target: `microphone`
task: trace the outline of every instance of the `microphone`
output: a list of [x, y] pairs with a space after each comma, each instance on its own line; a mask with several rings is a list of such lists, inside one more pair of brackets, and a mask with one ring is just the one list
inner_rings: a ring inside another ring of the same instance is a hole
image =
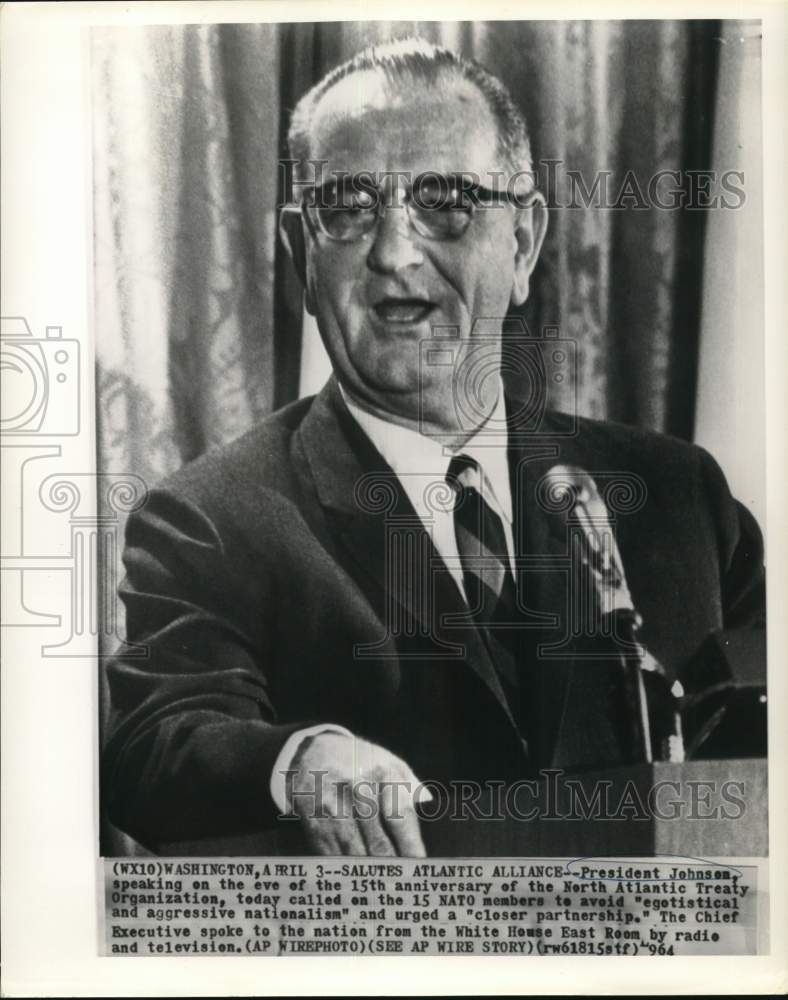
[[578, 466], [556, 465], [547, 472], [551, 497], [568, 511], [569, 523], [580, 528], [569, 537], [576, 540], [573, 549], [592, 584], [595, 609], [599, 614], [598, 625], [600, 634], [614, 636], [632, 727], [633, 755], [648, 764], [653, 762], [651, 723], [644, 673], [649, 675], [669, 713], [667, 735], [661, 740], [660, 755], [662, 760], [680, 762], [685, 759], [680, 709], [683, 687], [677, 679], [672, 686], [663, 667], [638, 639], [643, 621], [633, 601], [606, 505], [591, 474]]

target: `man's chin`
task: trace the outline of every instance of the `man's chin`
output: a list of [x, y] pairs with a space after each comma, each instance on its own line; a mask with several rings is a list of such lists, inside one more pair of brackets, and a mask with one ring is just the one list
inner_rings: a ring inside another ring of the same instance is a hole
[[375, 351], [366, 358], [362, 358], [355, 369], [363, 382], [370, 390], [381, 393], [416, 394], [420, 391], [422, 381], [421, 362], [421, 353], [418, 341], [408, 343], [405, 349], [401, 346], [389, 341], [383, 344], [374, 343]]
[[401, 399], [412, 398], [417, 401], [421, 392], [418, 372], [404, 373], [397, 375], [388, 370], [387, 372], [372, 372], [364, 381], [361, 391], [366, 398], [380, 401], [380, 406], [385, 399], [393, 398]]
[[425, 420], [431, 421], [436, 418], [438, 423], [443, 423], [447, 410], [454, 411], [452, 386], [427, 377], [420, 369], [407, 366], [395, 370], [380, 368], [367, 374], [362, 381], [348, 387], [351, 393], [361, 403], [383, 415], [387, 413], [396, 418], [420, 422]]

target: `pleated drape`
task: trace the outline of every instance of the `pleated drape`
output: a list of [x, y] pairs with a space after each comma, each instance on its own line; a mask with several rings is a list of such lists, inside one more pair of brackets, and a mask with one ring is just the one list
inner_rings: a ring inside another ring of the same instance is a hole
[[571, 343], [577, 371], [554, 390], [553, 405], [691, 437], [693, 428], [703, 270], [704, 212], [668, 211], [624, 199], [618, 206], [571, 204], [571, 170], [588, 190], [602, 177], [613, 200], [631, 172], [644, 190], [655, 172], [709, 167], [719, 29], [716, 22], [457, 22], [456, 23], [354, 22], [272, 25], [228, 25], [95, 29], [91, 36], [94, 163], [94, 273], [99, 467], [108, 472], [133, 472], [151, 484], [209, 447], [237, 437], [260, 417], [322, 380], [325, 361], [315, 343], [314, 325], [304, 327], [300, 288], [276, 236], [276, 208], [282, 185], [279, 162], [290, 109], [302, 93], [328, 69], [370, 41], [416, 33], [478, 58], [506, 82], [529, 121], [539, 174], [551, 202], [549, 234], [522, 315], [532, 336], [550, 326]]

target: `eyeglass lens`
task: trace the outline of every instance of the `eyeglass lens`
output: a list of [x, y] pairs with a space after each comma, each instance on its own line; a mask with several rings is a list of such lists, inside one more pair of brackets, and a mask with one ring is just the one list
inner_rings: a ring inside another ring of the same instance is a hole
[[[450, 177], [434, 174], [419, 176], [405, 197], [405, 206], [411, 224], [417, 233], [431, 239], [445, 240], [459, 237], [469, 225], [474, 210], [482, 201], [495, 199], [495, 194], [478, 186], [470, 186]], [[331, 182], [316, 190], [305, 206], [319, 229], [332, 239], [346, 242], [359, 238], [374, 227], [384, 208], [383, 193], [370, 182], [369, 175], [361, 175]]]

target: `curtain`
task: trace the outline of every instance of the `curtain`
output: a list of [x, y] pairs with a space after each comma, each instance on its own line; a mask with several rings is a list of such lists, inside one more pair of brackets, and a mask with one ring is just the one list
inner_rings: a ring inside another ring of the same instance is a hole
[[94, 165], [94, 279], [99, 467], [106, 472], [134, 472], [150, 485], [210, 446], [233, 439], [263, 415], [321, 383], [326, 365], [312, 324], [304, 323], [300, 288], [276, 238], [276, 204], [281, 194], [280, 159], [289, 108], [328, 69], [370, 41], [416, 33], [477, 57], [505, 81], [530, 122], [535, 158], [551, 202], [549, 233], [521, 316], [535, 337], [547, 326], [569, 341], [577, 370], [556, 389], [553, 405], [690, 437], [693, 430], [705, 212], [667, 211], [640, 205], [636, 194], [617, 209], [606, 205], [569, 208], [568, 170], [578, 171], [587, 189], [603, 173], [614, 195], [632, 171], [643, 189], [656, 170], [704, 169], [709, 167], [719, 28], [717, 21], [456, 22], [346, 22], [311, 24], [175, 26], [94, 29], [91, 38]]
[[722, 462], [733, 493], [749, 506], [765, 530], [766, 416], [765, 401], [763, 195], [762, 181], [761, 58], [761, 22], [724, 24], [712, 164], [716, 171], [737, 170], [744, 174], [747, 199], [738, 211], [711, 214], [707, 228], [705, 254], [710, 264], [704, 276], [697, 411], [695, 438]]

